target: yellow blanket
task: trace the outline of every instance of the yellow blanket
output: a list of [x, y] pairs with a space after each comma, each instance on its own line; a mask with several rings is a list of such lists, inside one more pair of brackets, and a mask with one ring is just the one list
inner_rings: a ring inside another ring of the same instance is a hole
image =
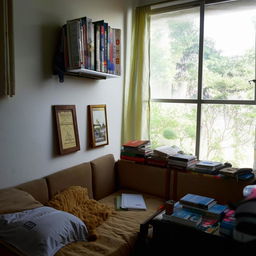
[[98, 235], [96, 231], [96, 227], [100, 225], [114, 212], [113, 208], [97, 201], [93, 199], [89, 199], [87, 189], [79, 186], [72, 186], [54, 196], [47, 204], [47, 205], [56, 209], [68, 212], [76, 216], [82, 220], [85, 224], [87, 228], [89, 233], [88, 240], [91, 241], [97, 239]]

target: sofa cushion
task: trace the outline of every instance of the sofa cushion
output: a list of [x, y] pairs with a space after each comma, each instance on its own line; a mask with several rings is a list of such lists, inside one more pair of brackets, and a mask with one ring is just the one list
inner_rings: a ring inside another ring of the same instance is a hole
[[36, 208], [42, 206], [42, 204], [38, 201], [33, 198], [33, 196], [26, 192], [18, 189], [16, 188], [7, 188], [9, 189], [4, 189], [0, 190], [0, 214], [18, 212], [30, 209]]
[[115, 176], [115, 160], [113, 155], [112, 154], [108, 154], [108, 155], [103, 156], [96, 159], [92, 161], [91, 162], [93, 182], [93, 194], [95, 199], [98, 200], [112, 193], [116, 190], [115, 181], [116, 183]]
[[82, 164], [71, 167], [60, 171], [50, 175], [46, 177], [46, 178], [48, 185], [50, 197], [50, 199], [56, 194], [71, 186], [79, 186], [86, 187], [88, 190], [88, 194], [91, 199], [93, 197], [92, 186], [92, 174], [91, 167], [90, 163], [82, 163]]
[[[140, 224], [141, 224], [159, 209], [160, 206], [164, 203], [163, 199], [158, 197], [147, 194], [143, 194], [147, 207], [146, 211], [136, 210], [132, 211], [116, 211], [116, 213], [112, 215], [101, 225], [97, 228], [97, 232], [101, 235], [99, 237], [96, 241], [90, 242], [79, 242], [67, 245], [59, 251], [57, 253], [55, 256], [63, 256], [86, 255], [116, 256], [120, 255], [125, 256], [130, 256], [136, 242], [140, 228]], [[98, 201], [110, 206], [114, 207], [115, 203], [115, 198], [123, 192], [132, 193], [132, 191], [128, 190], [120, 190]]]
[[76, 241], [86, 241], [87, 235], [87, 229], [83, 222], [75, 216], [65, 212], [56, 210], [50, 207], [43, 207], [45, 206], [16, 213], [12, 213], [0, 215], [0, 236], [4, 241], [13, 246], [26, 255], [31, 256], [39, 255], [44, 256], [52, 256], [62, 247], [69, 243]]
[[41, 202], [42, 204], [46, 203], [49, 199], [49, 195], [47, 183], [45, 178], [40, 178], [42, 179], [38, 179], [28, 182], [22, 184], [17, 186], [17, 188], [18, 188], [29, 193], [30, 194], [37, 200]]

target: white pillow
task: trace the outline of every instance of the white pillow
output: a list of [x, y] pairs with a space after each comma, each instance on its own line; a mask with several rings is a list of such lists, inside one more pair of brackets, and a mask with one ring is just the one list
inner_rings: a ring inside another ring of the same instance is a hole
[[86, 241], [88, 233], [87, 229], [84, 223], [77, 217], [64, 211], [60, 211], [50, 207], [41, 207], [21, 212], [0, 215], [0, 239], [12, 245], [26, 255], [30, 256], [53, 256], [59, 249], [68, 244], [75, 241]]

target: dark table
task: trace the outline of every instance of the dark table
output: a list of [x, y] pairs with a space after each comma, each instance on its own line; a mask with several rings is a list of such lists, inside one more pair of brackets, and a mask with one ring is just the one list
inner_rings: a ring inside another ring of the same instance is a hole
[[[171, 221], [167, 221], [162, 219], [163, 210], [157, 212], [141, 225], [140, 229], [139, 240], [141, 247], [140, 255], [178, 255], [188, 253], [198, 255], [220, 255], [233, 253], [243, 255], [241, 254], [256, 253], [256, 242], [249, 242], [245, 243], [239, 242], [229, 237], [220, 235], [217, 230], [214, 234], [205, 232], [193, 227], [177, 223]], [[151, 236], [148, 235], [148, 231], [151, 227], [152, 232]]]

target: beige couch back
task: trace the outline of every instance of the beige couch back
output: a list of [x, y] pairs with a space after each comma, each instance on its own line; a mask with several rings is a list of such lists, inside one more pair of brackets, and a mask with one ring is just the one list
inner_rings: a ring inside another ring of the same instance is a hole
[[54, 195], [71, 186], [79, 186], [86, 187], [88, 190], [88, 194], [90, 198], [93, 198], [92, 181], [92, 172], [90, 163], [89, 162], [87, 163], [83, 163], [79, 165], [74, 166], [47, 176], [46, 179], [48, 185], [49, 193], [49, 198], [52, 198]]
[[170, 183], [170, 171], [165, 168], [157, 167], [141, 164], [136, 164], [130, 161], [122, 160], [117, 162], [118, 178], [119, 189], [129, 189], [158, 196], [162, 198], [169, 199]]
[[43, 204], [45, 204], [49, 199], [49, 193], [47, 183], [45, 178], [41, 178], [41, 179], [34, 180], [20, 185], [16, 187], [18, 188], [25, 191], [29, 193], [37, 200]]
[[89, 197], [97, 200], [102, 198], [112, 193], [116, 190], [115, 160], [113, 154], [109, 154], [98, 158], [90, 162], [83, 163], [57, 172], [43, 178], [31, 181], [17, 186], [16, 187], [29, 193], [37, 200], [44, 204], [56, 194], [61, 191], [70, 186], [74, 185], [79, 186], [86, 187], [88, 190]]

